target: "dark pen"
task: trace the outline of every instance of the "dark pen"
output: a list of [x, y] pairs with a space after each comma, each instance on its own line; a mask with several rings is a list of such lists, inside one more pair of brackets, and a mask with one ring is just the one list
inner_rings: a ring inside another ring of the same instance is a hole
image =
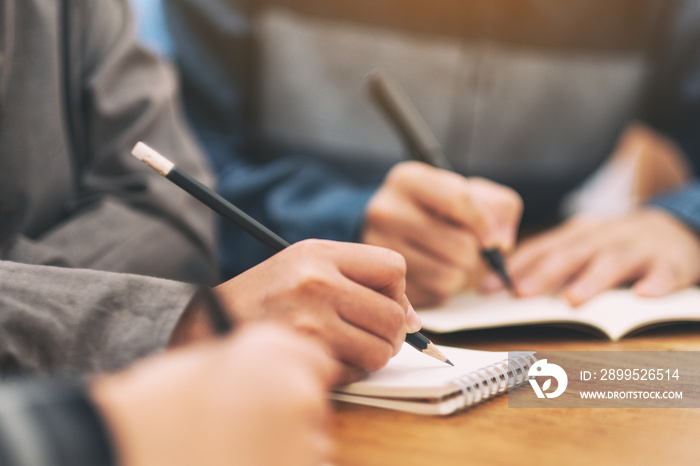
[[[454, 171], [441, 146], [413, 103], [398, 82], [388, 71], [381, 69], [371, 72], [367, 77], [367, 84], [370, 95], [383, 114], [392, 124], [410, 150], [415, 159], [429, 165], [447, 170]], [[498, 248], [482, 249], [481, 254], [488, 264], [490, 268], [498, 274], [504, 284], [511, 293], [515, 294], [515, 289], [512, 281], [506, 271], [504, 258]]]
[[[155, 150], [140, 141], [132, 151], [133, 155], [220, 215], [234, 223], [260, 242], [277, 253], [290, 246], [288, 242], [254, 219], [218, 194], [189, 175]], [[405, 341], [410, 345], [423, 353], [448, 364], [453, 365], [438, 349], [433, 343], [420, 333], [416, 332], [407, 334]]]

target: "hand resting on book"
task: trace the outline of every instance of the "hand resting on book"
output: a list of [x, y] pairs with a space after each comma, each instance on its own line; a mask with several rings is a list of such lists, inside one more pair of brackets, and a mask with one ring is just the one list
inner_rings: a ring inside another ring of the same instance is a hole
[[[694, 284], [700, 280], [700, 238], [682, 223], [663, 211], [650, 208], [643, 208], [619, 218], [602, 220], [584, 216], [575, 217], [562, 226], [526, 241], [518, 248], [509, 262], [509, 270], [520, 295], [526, 297], [561, 292], [573, 306], [579, 306], [604, 291], [630, 282], [640, 296], [657, 297]], [[498, 280], [485, 286], [485, 291], [493, 291], [499, 288]]]

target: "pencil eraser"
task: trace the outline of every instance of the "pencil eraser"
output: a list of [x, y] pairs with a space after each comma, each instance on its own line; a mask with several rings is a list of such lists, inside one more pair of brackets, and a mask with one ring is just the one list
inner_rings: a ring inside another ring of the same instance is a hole
[[163, 176], [167, 176], [174, 167], [174, 164], [154, 149], [142, 142], [138, 142], [132, 150], [132, 155], [155, 170]]

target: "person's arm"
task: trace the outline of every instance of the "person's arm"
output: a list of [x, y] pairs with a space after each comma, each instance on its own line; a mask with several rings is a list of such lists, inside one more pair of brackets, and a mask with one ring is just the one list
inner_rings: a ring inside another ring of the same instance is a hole
[[318, 343], [294, 334], [286, 329], [267, 324], [244, 327], [226, 339], [202, 344], [142, 362], [120, 373], [101, 376], [86, 382], [75, 380], [55, 381], [44, 379], [0, 385], [0, 464], [8, 466], [142, 466], [184, 464], [204, 464], [211, 466], [237, 464], [271, 464], [300, 465], [325, 464], [332, 453], [325, 422], [329, 411], [326, 392], [337, 380], [337, 366]]
[[249, 465], [279, 465], [296, 466], [325, 464], [330, 460], [331, 448], [326, 422], [329, 411], [326, 391], [338, 381], [337, 365], [318, 342], [269, 323], [243, 327], [231, 337], [172, 352], [139, 364], [124, 372], [94, 380], [91, 395], [106, 421], [120, 465], [129, 466], [171, 465], [175, 464], [221, 466], [234, 464]]
[[[635, 291], [642, 296], [661, 296], [674, 290], [695, 284], [700, 280], [700, 238], [698, 234], [699, 215], [697, 183], [658, 196], [629, 214], [615, 219], [575, 218], [558, 228], [523, 243], [509, 263], [519, 293], [526, 296], [563, 291], [572, 304], [579, 305], [608, 289], [625, 284], [632, 284]], [[700, 139], [697, 135], [700, 119], [700, 31], [696, 26], [700, 13], [700, 4], [692, 1], [680, 1], [669, 6], [671, 13], [663, 33], [657, 37], [653, 77], [646, 104], [640, 115], [642, 121], [683, 154], [696, 174], [700, 168]], [[498, 290], [498, 283], [488, 283], [484, 289]]]
[[176, 97], [176, 81], [171, 71], [134, 43], [128, 7], [123, 0], [106, 0], [98, 2], [70, 2], [65, 29], [68, 36], [62, 49], [69, 79], [66, 86], [67, 126], [71, 132], [72, 149], [75, 166], [75, 192], [62, 221], [38, 237], [18, 236], [8, 243], [1, 258], [19, 262], [69, 266], [148, 275], [181, 280], [214, 282], [216, 274], [213, 257], [213, 230], [211, 213], [187, 195], [132, 158], [129, 150], [141, 139], [160, 149], [190, 173], [205, 182], [210, 182], [209, 174], [199, 152], [179, 115]]
[[119, 368], [149, 354], [160, 351], [168, 345], [175, 328], [196, 291], [191, 285], [148, 277], [87, 270], [29, 265], [0, 261], [0, 373], [43, 371], [96, 372]]

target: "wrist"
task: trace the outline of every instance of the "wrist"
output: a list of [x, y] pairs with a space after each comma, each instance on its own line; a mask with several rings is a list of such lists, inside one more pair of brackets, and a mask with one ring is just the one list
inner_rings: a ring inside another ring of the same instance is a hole
[[168, 348], [175, 348], [196, 341], [204, 339], [212, 335], [210, 328], [211, 325], [205, 308], [206, 304], [196, 294], [185, 309], [174, 329], [168, 344]]

